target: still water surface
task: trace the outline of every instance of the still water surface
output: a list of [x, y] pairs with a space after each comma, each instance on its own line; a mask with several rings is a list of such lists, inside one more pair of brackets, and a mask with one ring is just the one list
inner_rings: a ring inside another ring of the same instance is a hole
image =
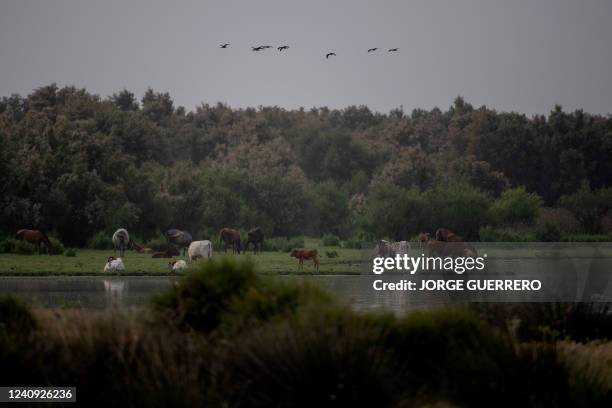
[[[147, 303], [151, 297], [164, 291], [178, 278], [174, 277], [56, 277], [0, 277], [0, 295], [12, 295], [34, 305], [44, 307], [72, 307], [94, 309], [137, 306]], [[401, 292], [377, 292], [372, 289], [371, 278], [360, 275], [327, 275], [325, 276], [279, 276], [280, 280], [306, 281], [315, 283], [325, 288], [338, 299], [356, 309], [363, 310], [386, 308], [397, 312], [420, 307], [430, 306], [438, 303], [435, 298], [425, 300], [421, 297], [418, 301]]]

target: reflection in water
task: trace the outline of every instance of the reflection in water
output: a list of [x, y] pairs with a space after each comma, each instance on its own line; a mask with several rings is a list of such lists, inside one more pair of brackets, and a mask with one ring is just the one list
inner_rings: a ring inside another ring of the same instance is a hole
[[163, 292], [172, 282], [176, 278], [164, 277], [119, 277], [115, 278], [101, 277], [0, 277], [0, 295], [12, 295], [34, 305], [45, 307], [75, 307], [93, 309], [103, 309], [113, 307], [128, 307], [141, 305], [147, 302], [152, 295]]
[[107, 307], [117, 307], [122, 306], [122, 302], [124, 294], [124, 290], [126, 286], [126, 282], [124, 280], [114, 279], [110, 280], [106, 279], [103, 281], [107, 303], [106, 304]]
[[[45, 307], [76, 307], [98, 309], [138, 306], [146, 303], [153, 295], [161, 293], [176, 281], [176, 277], [119, 277], [115, 278], [101, 277], [0, 277], [0, 295], [7, 294], [13, 295], [34, 305]], [[365, 310], [384, 308], [400, 311], [437, 304], [441, 301], [432, 297], [424, 302], [422, 298], [418, 301], [405, 293], [397, 291], [379, 292], [372, 289], [370, 278], [362, 275], [344, 276], [281, 276], [277, 279], [296, 281], [306, 281], [318, 284], [329, 291], [338, 301], [350, 304], [354, 309]]]

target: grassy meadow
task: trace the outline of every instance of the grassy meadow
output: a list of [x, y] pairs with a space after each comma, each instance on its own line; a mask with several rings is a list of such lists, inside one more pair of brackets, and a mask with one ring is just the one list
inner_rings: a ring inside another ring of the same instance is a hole
[[[362, 260], [361, 250], [336, 247], [322, 247], [317, 239], [307, 239], [305, 243], [307, 248], [318, 248], [320, 260], [320, 267], [318, 273], [311, 262], [305, 262], [303, 269], [298, 271], [298, 261], [286, 252], [272, 251], [262, 252], [254, 256], [252, 251], [238, 255], [232, 255], [230, 250], [227, 255], [219, 251], [213, 251], [213, 258], [225, 257], [241, 259], [250, 258], [260, 273], [267, 274], [359, 274]], [[36, 255], [0, 254], [0, 276], [21, 275], [25, 276], [44, 275], [104, 275], [103, 269], [107, 257], [114, 254], [113, 250], [76, 249], [76, 256], [54, 255]], [[126, 268], [124, 275], [136, 276], [173, 274], [168, 267], [168, 263], [171, 259], [165, 258], [152, 258], [150, 254], [142, 254], [129, 250], [124, 257]], [[182, 259], [188, 260], [187, 255], [171, 258], [175, 260]]]
[[[311, 274], [358, 274], [362, 272], [365, 254], [364, 250], [348, 248], [338, 245], [330, 246], [323, 243], [324, 239], [310, 237], [304, 239], [300, 247], [319, 250], [320, 266], [318, 272], [314, 267], [312, 261], [305, 261], [303, 269], [298, 269], [298, 260], [289, 256], [288, 250], [268, 250], [254, 255], [251, 250], [239, 255], [214, 249], [213, 258], [251, 259], [259, 273], [272, 275]], [[102, 275], [106, 258], [111, 255], [118, 255], [111, 249], [62, 249], [65, 254], [48, 255], [8, 253], [0, 253], [0, 276], [33, 276], [56, 275], [79, 276]], [[599, 243], [485, 243], [478, 250], [480, 254], [486, 253], [489, 258], [517, 259], [559, 257], [586, 258], [601, 257], [612, 258], [612, 244], [600, 242]], [[124, 258], [126, 272], [122, 275], [135, 276], [173, 275], [167, 266], [171, 260], [188, 259], [187, 254], [171, 258], [152, 258], [150, 254], [142, 254], [128, 249]], [[422, 253], [418, 243], [412, 242], [412, 255], [417, 256]]]

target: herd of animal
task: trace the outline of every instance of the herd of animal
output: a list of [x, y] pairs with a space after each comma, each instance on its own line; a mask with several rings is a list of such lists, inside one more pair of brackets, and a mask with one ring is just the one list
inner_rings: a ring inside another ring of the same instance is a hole
[[[211, 259], [213, 251], [213, 243], [209, 240], [194, 240], [191, 234], [187, 231], [175, 229], [169, 229], [164, 233], [167, 243], [165, 250], [161, 251], [145, 247], [130, 239], [128, 231], [121, 227], [112, 236], [112, 241], [116, 255], [119, 251], [119, 258], [112, 256], [108, 257], [104, 268], [104, 272], [120, 272], [125, 271], [125, 265], [123, 259], [126, 249], [131, 249], [139, 253], [151, 254], [153, 258], [170, 258], [181, 255], [179, 249], [183, 249], [183, 256], [188, 255], [189, 264], [199, 258]], [[219, 240], [226, 254], [229, 248], [235, 253], [246, 251], [252, 243], [254, 253], [261, 252], [263, 248], [264, 235], [261, 227], [255, 227], [247, 232], [247, 241], [242, 245], [240, 231], [230, 228], [223, 228], [219, 234]], [[187, 262], [183, 260], [169, 261], [168, 266], [173, 272], [187, 267]]]
[[[168, 229], [164, 235], [167, 241], [166, 249], [161, 251], [145, 247], [130, 239], [130, 235], [126, 229], [120, 227], [112, 236], [112, 241], [115, 251], [115, 256], [119, 251], [119, 257], [109, 256], [104, 267], [104, 272], [125, 272], [125, 266], [123, 259], [126, 249], [131, 249], [139, 253], [151, 254], [153, 258], [170, 258], [181, 255], [177, 247], [183, 250], [183, 256], [187, 253], [189, 264], [199, 258], [211, 259], [213, 251], [213, 243], [209, 240], [194, 240], [189, 232], [176, 229]], [[463, 237], [446, 228], [438, 228], [433, 238], [430, 233], [422, 233], [417, 237], [420, 247], [430, 255], [447, 256], [476, 256], [476, 249], [466, 241]], [[223, 228], [219, 233], [219, 241], [225, 254], [229, 248], [235, 255], [245, 251], [252, 245], [254, 254], [263, 250], [264, 234], [261, 227], [255, 227], [247, 232], [247, 241], [242, 244], [240, 231], [230, 228]], [[379, 240], [376, 246], [376, 256], [389, 257], [407, 254], [411, 247], [408, 241], [391, 242], [384, 240]], [[20, 229], [16, 234], [18, 238], [37, 245], [39, 255], [41, 245], [45, 245], [51, 255], [51, 244], [47, 235], [38, 230]], [[289, 255], [298, 260], [298, 269], [302, 269], [304, 262], [312, 260], [314, 266], [318, 272], [320, 261], [317, 249], [293, 249]], [[175, 260], [169, 262], [168, 266], [173, 272], [186, 268], [188, 264], [183, 260]]]
[[[418, 236], [418, 241], [420, 248], [430, 256], [452, 256], [456, 257], [461, 256], [477, 256], [477, 250], [461, 236], [446, 228], [438, 228], [435, 233], [433, 239], [430, 233], [420, 233]], [[411, 247], [409, 242], [405, 241], [391, 242], [384, 240], [379, 240], [376, 246], [376, 255], [382, 257], [393, 257], [406, 254]]]

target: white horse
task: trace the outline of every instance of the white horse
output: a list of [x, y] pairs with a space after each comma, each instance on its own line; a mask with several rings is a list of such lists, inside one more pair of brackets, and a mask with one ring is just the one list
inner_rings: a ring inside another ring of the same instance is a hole
[[121, 258], [124, 256], [125, 249], [129, 246], [130, 240], [129, 234], [126, 229], [122, 228], [116, 230], [112, 237], [112, 240], [116, 254], [117, 249], [119, 249]]

